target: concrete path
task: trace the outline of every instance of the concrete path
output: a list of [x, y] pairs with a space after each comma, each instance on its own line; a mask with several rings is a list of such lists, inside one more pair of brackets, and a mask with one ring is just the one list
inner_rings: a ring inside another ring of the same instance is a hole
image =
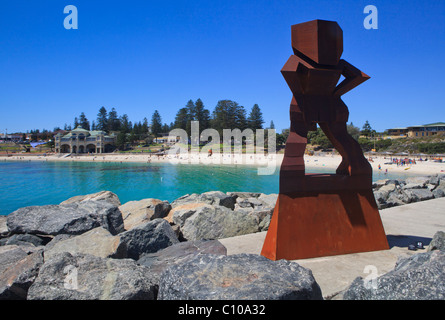
[[[382, 220], [391, 250], [388, 250], [344, 255], [300, 260], [294, 260], [304, 267], [311, 269], [315, 278], [322, 290], [323, 296], [327, 298], [340, 299], [342, 291], [348, 287], [357, 276], [365, 278], [373, 274], [381, 275], [393, 269], [399, 257], [406, 257], [426, 250], [411, 251], [407, 249], [409, 244], [414, 244], [418, 241], [422, 241], [426, 249], [436, 231], [445, 231], [445, 198], [441, 198], [407, 205], [380, 210]], [[260, 254], [265, 237], [267, 232], [246, 235], [219, 240], [226, 247], [228, 255], [244, 253]]]

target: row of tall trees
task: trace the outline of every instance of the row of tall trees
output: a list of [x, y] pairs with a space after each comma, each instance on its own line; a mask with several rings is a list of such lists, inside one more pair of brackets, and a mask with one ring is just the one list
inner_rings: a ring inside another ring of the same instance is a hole
[[[179, 109], [175, 117], [174, 122], [167, 124], [162, 122], [162, 118], [158, 110], [155, 110], [151, 118], [151, 122], [146, 118], [138, 122], [132, 123], [126, 113], [120, 117], [114, 107], [109, 111], [103, 106], [99, 109], [96, 120], [91, 123], [82, 111], [79, 117], [74, 118], [74, 126], [72, 127], [65, 124], [64, 130], [71, 130], [75, 128], [80, 127], [86, 130], [100, 130], [108, 133], [113, 132], [120, 132], [128, 135], [133, 135], [135, 139], [144, 139], [144, 135], [151, 134], [156, 137], [163, 133], [167, 133], [171, 130], [176, 128], [185, 129], [190, 136], [192, 121], [198, 121], [200, 133], [206, 129], [211, 128], [215, 129], [222, 135], [222, 129], [233, 129], [237, 128], [243, 130], [247, 128], [254, 130], [263, 128], [264, 119], [260, 108], [256, 103], [251, 109], [248, 115], [244, 107], [231, 100], [220, 100], [212, 113], [205, 107], [201, 99], [195, 101], [189, 100], [184, 107]], [[271, 122], [271, 127], [273, 126], [273, 122]]]
[[189, 135], [191, 134], [191, 122], [196, 120], [199, 124], [199, 129], [201, 133], [204, 129], [212, 128], [216, 130], [222, 135], [223, 129], [237, 129], [244, 130], [248, 128], [254, 130], [263, 128], [264, 121], [262, 113], [259, 106], [256, 103], [252, 108], [248, 116], [245, 108], [234, 101], [230, 100], [219, 100], [212, 114], [208, 109], [206, 109], [201, 99], [196, 100], [196, 102], [189, 100], [184, 108], [182, 108], [177, 112], [173, 128], [180, 128], [186, 130]]

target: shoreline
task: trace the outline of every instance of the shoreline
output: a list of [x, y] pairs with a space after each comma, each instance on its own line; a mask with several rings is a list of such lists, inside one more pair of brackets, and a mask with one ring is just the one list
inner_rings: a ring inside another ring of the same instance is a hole
[[[154, 163], [187, 164], [214, 165], [241, 165], [256, 166], [265, 170], [280, 166], [283, 159], [284, 154], [271, 154], [267, 155], [261, 154], [221, 154], [215, 153], [211, 156], [206, 155], [199, 153], [187, 153], [175, 156], [171, 155], [165, 155], [161, 156], [146, 154], [112, 154], [74, 155], [70, 156], [50, 154], [44, 155], [32, 155], [16, 154], [7, 156], [5, 155], [0, 155], [0, 161], [57, 161], [66, 162], [70, 161], [89, 162]], [[395, 163], [389, 164], [391, 161], [391, 157], [379, 156], [373, 156], [368, 158], [372, 167], [375, 172], [379, 171], [391, 173], [402, 173], [432, 175], [441, 173], [445, 173], [445, 162], [420, 161], [416, 158], [416, 163], [399, 166]], [[341, 161], [341, 156], [333, 154], [325, 154], [321, 155], [305, 155], [305, 163], [307, 169], [316, 168], [323, 168], [335, 170]]]

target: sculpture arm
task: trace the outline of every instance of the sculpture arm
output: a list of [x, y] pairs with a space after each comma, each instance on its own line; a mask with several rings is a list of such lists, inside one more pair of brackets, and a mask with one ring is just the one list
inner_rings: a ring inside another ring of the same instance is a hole
[[281, 72], [286, 81], [294, 96], [303, 95], [303, 87], [301, 83], [301, 78], [303, 70], [307, 68], [306, 63], [295, 55], [292, 55], [283, 67]]
[[356, 87], [370, 78], [370, 77], [346, 61], [342, 59], [340, 61], [340, 65], [342, 68], [342, 74], [345, 78], [336, 88], [333, 95], [339, 96], [343, 95]]

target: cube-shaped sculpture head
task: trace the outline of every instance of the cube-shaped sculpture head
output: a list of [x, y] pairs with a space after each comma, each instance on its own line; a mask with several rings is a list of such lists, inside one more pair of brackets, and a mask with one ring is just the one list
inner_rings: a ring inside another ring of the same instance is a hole
[[343, 52], [343, 34], [342, 30], [336, 22], [323, 20], [315, 20], [291, 26], [292, 36], [292, 46], [295, 54], [297, 55], [302, 54], [319, 64], [324, 65], [337, 65]]

